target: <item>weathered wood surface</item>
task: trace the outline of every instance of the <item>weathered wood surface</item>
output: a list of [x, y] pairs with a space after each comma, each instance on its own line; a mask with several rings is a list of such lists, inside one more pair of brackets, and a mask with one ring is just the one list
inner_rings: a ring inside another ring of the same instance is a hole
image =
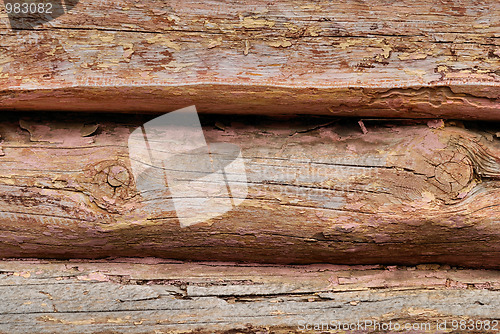
[[[438, 120], [413, 125], [393, 122], [366, 122], [360, 125], [321, 119], [279, 121], [218, 118], [203, 119], [204, 131], [208, 143], [223, 142], [235, 144], [241, 148], [248, 180], [248, 194], [237, 207], [219, 216], [189, 227], [181, 227], [168, 194], [138, 190], [130, 164], [128, 142], [129, 134], [146, 120], [123, 116], [119, 124], [100, 116], [98, 125], [92, 124], [96, 119], [89, 115], [85, 120], [71, 117], [54, 121], [13, 117], [0, 122], [3, 154], [0, 158], [0, 251], [1, 257], [93, 258], [111, 256], [154, 256], [173, 259], [242, 261], [280, 263], [409, 264], [435, 262], [475, 267], [500, 268], [500, 143], [496, 132], [462, 128], [461, 123], [444, 123]], [[152, 198], [164, 198], [164, 205], [155, 212], [146, 209]]]
[[[391, 267], [375, 266], [355, 267], [324, 265], [294, 266], [276, 266], [240, 265], [216, 263], [165, 263], [151, 258], [138, 263], [127, 259], [118, 259], [111, 262], [81, 262], [0, 261], [0, 333], [256, 333], [319, 332], [314, 330], [314, 325], [371, 321], [375, 323], [403, 327], [407, 324], [421, 330], [403, 332], [422, 333], [497, 333], [500, 319], [500, 271], [462, 270], [445, 266], [431, 265], [412, 267]], [[496, 323], [497, 330], [452, 330], [454, 321], [467, 324], [489, 321], [492, 327]], [[357, 332], [401, 332], [378, 330], [376, 325]], [[436, 326], [445, 322], [447, 330], [437, 330]]]
[[500, 3], [495, 0], [412, 1], [408, 0], [368, 2], [350, 1], [190, 1], [143, 1], [121, 0], [110, 2], [81, 0], [70, 12], [34, 30], [11, 30], [4, 8], [0, 9], [0, 110], [75, 110], [126, 112], [166, 112], [195, 103], [202, 112], [234, 113], [323, 114], [402, 117], [434, 117], [500, 120], [499, 98], [500, 94]]

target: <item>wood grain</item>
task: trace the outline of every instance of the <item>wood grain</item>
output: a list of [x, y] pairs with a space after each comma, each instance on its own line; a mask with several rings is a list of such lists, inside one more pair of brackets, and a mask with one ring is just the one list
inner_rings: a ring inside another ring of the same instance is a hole
[[[426, 121], [416, 124], [364, 121], [365, 134], [357, 122], [322, 119], [257, 120], [214, 116], [201, 119], [207, 143], [231, 143], [239, 146], [244, 160], [249, 193], [239, 206], [219, 216], [189, 227], [181, 227], [168, 192], [139, 190], [130, 163], [128, 141], [130, 133], [148, 119], [122, 116], [120, 123], [113, 117], [87, 115], [85, 119], [72, 116], [54, 118], [12, 117], [0, 123], [3, 155], [0, 160], [0, 254], [5, 257], [94, 258], [112, 256], [151, 256], [187, 260], [214, 260], [282, 263], [395, 264], [443, 263], [475, 267], [499, 268], [500, 144], [494, 132], [469, 128], [458, 122]], [[163, 198], [156, 210], [148, 210], [149, 202]]]
[[0, 8], [0, 110], [50, 110], [133, 112], [167, 112], [195, 103], [201, 112], [275, 114], [314, 114], [374, 117], [500, 119], [499, 89], [500, 47], [500, 5], [497, 0], [411, 1], [383, 1], [369, 4], [357, 1], [233, 1], [146, 1], [118, 0], [111, 3], [92, 0], [81, 0], [70, 12], [33, 30], [11, 30], [4, 8]]
[[[310, 265], [306, 266], [269, 266], [210, 263], [170, 263], [156, 259], [146, 259], [141, 262], [129, 258], [103, 262], [0, 261], [0, 333], [224, 333], [284, 333], [297, 332], [318, 333], [313, 327], [328, 324], [366, 322], [418, 326], [430, 326], [414, 332], [448, 333], [453, 327], [453, 321], [466, 324], [499, 320], [500, 278], [498, 271], [464, 270], [436, 265], [408, 267]], [[497, 333], [493, 330], [471, 331], [458, 328], [452, 333]], [[365, 329], [363, 333], [381, 332], [376, 326]], [[436, 329], [438, 323], [442, 325], [446, 321], [446, 330]]]

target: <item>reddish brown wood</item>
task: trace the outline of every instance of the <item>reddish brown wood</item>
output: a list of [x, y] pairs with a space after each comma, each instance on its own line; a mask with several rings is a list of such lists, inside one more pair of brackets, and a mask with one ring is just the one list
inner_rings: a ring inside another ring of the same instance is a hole
[[39, 120], [5, 121], [0, 124], [4, 154], [0, 159], [0, 251], [3, 257], [58, 257], [154, 256], [190, 260], [216, 260], [284, 263], [313, 263], [322, 262], [352, 264], [382, 263], [411, 264], [434, 262], [477, 267], [500, 268], [499, 210], [500, 145], [495, 133], [463, 128], [460, 123], [433, 121], [412, 125], [365, 121], [366, 134], [356, 121], [350, 123], [321, 120], [280, 121], [232, 120], [220, 116], [206, 120], [204, 131], [208, 143], [223, 142], [239, 145], [244, 158], [249, 185], [248, 195], [239, 206], [222, 215], [198, 224], [182, 228], [169, 200], [154, 213], [145, 209], [146, 201], [169, 194], [139, 191], [130, 166], [128, 143], [129, 134], [145, 120], [122, 119], [123, 124], [99, 118], [99, 127], [90, 124], [97, 119], [90, 116], [85, 120]]
[[418, 1], [388, 1], [366, 4], [355, 1], [245, 1], [172, 1], [138, 2], [130, 0], [108, 2], [81, 0], [70, 12], [34, 30], [10, 30], [6, 14], [0, 16], [0, 110], [48, 110], [135, 112], [165, 112], [196, 103], [200, 112], [280, 114], [315, 114], [372, 117], [384, 117], [500, 119], [499, 94], [500, 42], [500, 4], [495, 0]]

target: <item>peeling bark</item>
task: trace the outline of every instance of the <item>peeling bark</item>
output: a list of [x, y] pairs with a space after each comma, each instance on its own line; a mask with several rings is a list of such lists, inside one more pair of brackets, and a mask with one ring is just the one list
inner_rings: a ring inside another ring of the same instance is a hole
[[364, 4], [354, 0], [338, 2], [326, 1], [267, 2], [223, 1], [143, 2], [122, 0], [106, 3], [93, 0], [81, 0], [72, 10], [35, 30], [11, 30], [6, 16], [0, 17], [0, 110], [52, 110], [138, 112], [167, 112], [196, 103], [201, 112], [280, 114], [314, 114], [373, 117], [500, 119], [499, 94], [500, 43], [498, 42], [500, 6], [497, 0], [440, 2], [430, 1], [392, 1]]
[[[499, 268], [500, 143], [490, 132], [465, 128], [460, 123], [428, 122], [413, 124], [365, 120], [365, 134], [356, 121], [321, 119], [276, 121], [234, 118], [215, 116], [203, 118], [204, 134], [208, 143], [228, 143], [240, 146], [245, 165], [248, 183], [248, 194], [241, 204], [221, 215], [188, 227], [181, 227], [168, 190], [152, 191], [139, 189], [130, 164], [128, 142], [129, 134], [144, 122], [144, 118], [122, 117], [121, 124], [99, 116], [99, 129], [82, 138], [81, 124], [97, 124], [89, 115], [86, 119], [70, 118], [77, 126], [70, 128], [64, 120], [32, 119], [29, 132], [20, 128], [18, 120], [5, 121], [0, 126], [5, 155], [0, 158], [0, 252], [5, 257], [91, 258], [113, 256], [153, 256], [186, 260], [215, 260], [283, 263], [408, 264], [434, 262], [475, 267]], [[53, 138], [51, 132], [61, 133], [62, 128], [65, 135], [52, 142], [40, 139]], [[150, 203], [159, 198], [161, 204], [150, 211]]]
[[[317, 333], [313, 325], [370, 321], [380, 324], [430, 326], [413, 332], [448, 333], [462, 321], [467, 325], [488, 322], [498, 327], [500, 302], [500, 277], [498, 271], [464, 270], [436, 265], [422, 265], [415, 267], [349, 266], [316, 265], [300, 266], [238, 265], [227, 263], [173, 263], [155, 259], [136, 260], [117, 259], [110, 261], [96, 262], [74, 261], [67, 262], [27, 261], [0, 261], [0, 333], [172, 333], [288, 333], [292, 332]], [[453, 333], [495, 333], [499, 330], [462, 330], [458, 327]], [[359, 332], [370, 333], [391, 332], [377, 329], [377, 325]], [[446, 329], [436, 327], [446, 321]], [[312, 330], [304, 330], [307, 323]]]

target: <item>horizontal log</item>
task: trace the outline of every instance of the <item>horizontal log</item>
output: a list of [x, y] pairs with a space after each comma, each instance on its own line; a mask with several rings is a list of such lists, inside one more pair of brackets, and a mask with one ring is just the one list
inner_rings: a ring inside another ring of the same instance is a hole
[[[384, 121], [357, 122], [315, 118], [283, 121], [212, 116], [202, 118], [204, 137], [214, 151], [221, 143], [236, 145], [241, 151], [242, 172], [228, 173], [232, 194], [225, 188], [206, 195], [213, 202], [192, 202], [200, 197], [199, 188], [205, 189], [211, 182], [188, 175], [189, 184], [179, 191], [179, 185], [165, 181], [162, 173], [171, 173], [166, 167], [151, 166], [147, 156], [135, 153], [130, 145], [133, 135], [148, 118], [138, 116], [98, 118], [94, 114], [81, 118], [70, 116], [55, 118], [6, 118], [0, 124], [3, 154], [0, 159], [0, 254], [4, 257], [90, 258], [114, 256], [150, 256], [186, 260], [213, 260], [281, 263], [396, 264], [442, 263], [475, 267], [500, 268], [499, 208], [500, 204], [500, 144], [495, 131], [475, 130], [469, 125], [432, 120], [417, 125]], [[149, 174], [140, 172], [137, 166], [148, 166], [160, 183], [148, 183]], [[155, 132], [170, 139], [177, 129], [159, 126]], [[183, 173], [203, 159], [196, 152], [195, 159], [182, 165]], [[189, 221], [189, 213], [209, 215], [199, 221]], [[151, 140], [150, 154], [157, 156], [164, 147], [155, 148]], [[233, 204], [227, 209], [220, 209], [227, 199]]]
[[452, 333], [497, 333], [500, 303], [500, 276], [498, 271], [464, 270], [436, 265], [409, 267], [390, 267], [376, 266], [354, 267], [323, 265], [295, 266], [267, 266], [212, 263], [171, 263], [150, 259], [139, 262], [128, 259], [117, 259], [110, 262], [90, 262], [0, 261], [0, 333], [169, 333], [175, 332], [190, 333], [285, 333], [296, 332], [313, 333], [335, 331], [335, 325], [362, 323], [362, 333], [400, 332], [394, 329], [410, 326], [413, 332]]
[[342, 1], [251, 1], [145, 1], [119, 0], [111, 3], [93, 0], [80, 0], [69, 12], [33, 29], [11, 26], [4, 8], [0, 8], [0, 110], [44, 110], [130, 112], [166, 112], [195, 103], [201, 112], [226, 113], [357, 115], [364, 117], [383, 117], [500, 119], [500, 80], [499, 4], [496, 0], [440, 2], [429, 0], [416, 2], [408, 0], [363, 4], [356, 0]]

